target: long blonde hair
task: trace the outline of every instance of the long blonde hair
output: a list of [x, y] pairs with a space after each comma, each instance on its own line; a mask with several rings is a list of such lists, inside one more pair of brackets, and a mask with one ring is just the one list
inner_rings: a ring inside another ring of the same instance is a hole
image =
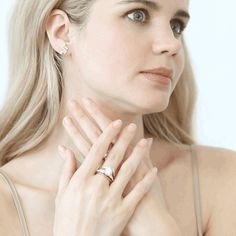
[[[62, 94], [63, 90], [62, 63], [60, 55], [53, 50], [49, 42], [46, 32], [46, 22], [50, 12], [54, 9], [60, 9], [66, 12], [71, 22], [77, 24], [80, 29], [84, 27], [88, 19], [93, 0], [42, 0], [38, 1], [26, 0], [18, 0], [13, 11], [9, 27], [9, 47], [10, 81], [6, 100], [4, 105], [1, 110], [0, 117], [0, 166], [5, 164], [11, 160], [36, 147], [49, 136], [58, 120]], [[171, 97], [168, 108], [164, 111], [159, 113], [144, 115], [143, 118], [145, 132], [157, 137], [162, 140], [174, 143], [190, 144], [194, 143], [193, 132], [193, 116], [196, 98], [196, 87], [186, 46], [182, 38], [186, 61], [185, 68], [177, 85]]]

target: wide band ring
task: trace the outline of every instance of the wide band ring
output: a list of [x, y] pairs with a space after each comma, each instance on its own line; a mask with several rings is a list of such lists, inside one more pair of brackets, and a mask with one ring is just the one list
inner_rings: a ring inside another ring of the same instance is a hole
[[104, 166], [102, 167], [98, 169], [97, 168], [96, 174], [99, 173], [100, 173], [107, 177], [111, 184], [114, 180], [115, 176], [115, 172], [114, 168], [108, 166]]

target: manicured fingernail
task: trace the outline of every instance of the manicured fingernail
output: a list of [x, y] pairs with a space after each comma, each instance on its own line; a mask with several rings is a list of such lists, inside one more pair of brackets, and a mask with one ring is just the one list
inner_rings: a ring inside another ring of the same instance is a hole
[[143, 147], [147, 146], [148, 142], [147, 139], [141, 139], [139, 142], [139, 146]]
[[153, 173], [157, 173], [158, 172], [158, 168], [156, 167], [155, 166], [152, 170]]
[[63, 124], [67, 125], [71, 125], [71, 119], [69, 117], [65, 117], [63, 120]]
[[121, 126], [122, 125], [122, 121], [121, 120], [117, 120], [113, 122], [113, 127], [117, 128]]
[[131, 131], [135, 131], [137, 127], [137, 125], [133, 123], [132, 123], [128, 126], [128, 130]]
[[71, 100], [68, 101], [68, 105], [72, 107], [76, 106], [77, 102], [76, 104], [76, 101], [71, 99]]
[[148, 139], [148, 143], [149, 147], [151, 147], [153, 142], [153, 138], [148, 138], [147, 141]]
[[65, 159], [65, 155], [64, 157], [65, 153], [65, 147], [61, 145], [58, 145], [58, 149], [60, 156], [64, 159]]

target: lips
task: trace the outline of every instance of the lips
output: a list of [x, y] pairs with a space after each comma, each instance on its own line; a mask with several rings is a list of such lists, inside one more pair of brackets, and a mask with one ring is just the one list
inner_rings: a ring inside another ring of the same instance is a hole
[[151, 69], [149, 70], [141, 71], [141, 73], [147, 73], [151, 74], [160, 75], [160, 76], [168, 78], [172, 80], [173, 78], [173, 70], [170, 69], [166, 67], [160, 67], [158, 68]]

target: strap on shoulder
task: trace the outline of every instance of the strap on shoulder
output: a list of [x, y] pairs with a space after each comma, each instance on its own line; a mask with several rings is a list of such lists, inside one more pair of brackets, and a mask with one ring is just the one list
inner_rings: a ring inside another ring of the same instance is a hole
[[201, 204], [200, 192], [199, 175], [198, 170], [197, 153], [194, 145], [192, 145], [190, 146], [191, 152], [191, 157], [193, 180], [194, 201], [195, 207], [196, 217], [196, 221], [198, 233], [198, 236], [203, 236], [202, 229], [202, 223]]
[[24, 213], [20, 199], [19, 195], [13, 183], [6, 173], [0, 168], [0, 176], [10, 188], [11, 192], [10, 190], [14, 203], [14, 204], [16, 208], [19, 218], [23, 231], [23, 235], [25, 236], [29, 236], [29, 233]]

